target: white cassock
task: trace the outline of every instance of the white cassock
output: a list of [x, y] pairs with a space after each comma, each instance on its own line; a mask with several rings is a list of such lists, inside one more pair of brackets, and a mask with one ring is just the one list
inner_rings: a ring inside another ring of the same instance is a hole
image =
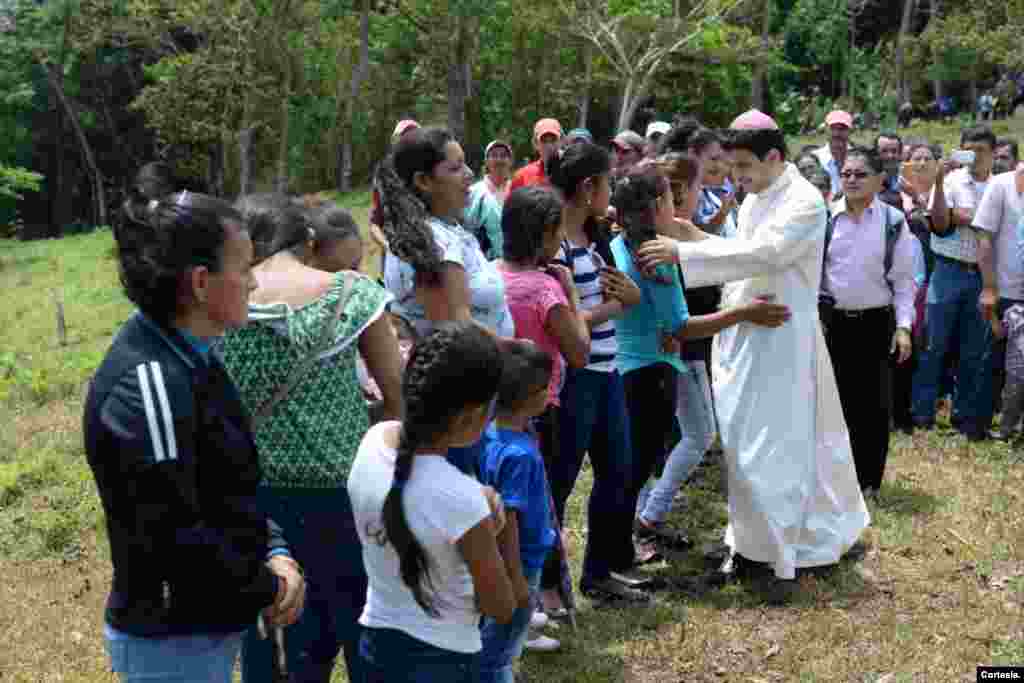
[[806, 181], [792, 164], [787, 164], [784, 173], [763, 193], [748, 196], [740, 209], [737, 236], [679, 243], [679, 254], [687, 288], [724, 283], [722, 308], [748, 303], [759, 295], [775, 295], [775, 302], [790, 307], [791, 319], [776, 329], [743, 323], [720, 332], [713, 350], [713, 385], [729, 479], [729, 521], [725, 542], [745, 558], [772, 564], [778, 578], [794, 578], [796, 568], [833, 564], [858, 538], [870, 519], [859, 485], [833, 371], [819, 322], [818, 300], [827, 212], [819, 190]]

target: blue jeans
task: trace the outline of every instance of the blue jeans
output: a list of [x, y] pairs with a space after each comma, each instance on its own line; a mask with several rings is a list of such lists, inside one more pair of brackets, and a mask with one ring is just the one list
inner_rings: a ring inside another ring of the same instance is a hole
[[500, 624], [487, 616], [482, 620], [481, 635], [483, 643], [480, 666], [480, 683], [514, 683], [513, 662], [521, 655], [526, 638], [528, 628], [534, 609], [535, 596], [539, 590], [542, 570], [524, 568], [524, 574], [530, 589], [532, 603], [527, 607], [518, 607], [513, 614], [511, 621], [506, 624]]
[[[294, 558], [303, 567], [307, 592], [303, 611], [298, 621], [285, 630], [285, 645], [290, 672], [296, 683], [329, 683], [339, 651], [343, 650], [350, 681], [359, 681], [358, 645], [361, 628], [358, 621], [366, 601], [367, 583], [360, 543], [346, 487], [323, 490], [260, 487], [257, 494], [259, 504], [281, 527]], [[271, 647], [269, 640], [261, 640], [254, 626], [246, 632], [242, 660], [242, 674], [244, 683], [270, 683], [272, 670]]]
[[359, 651], [363, 678], [352, 683], [478, 683], [480, 674], [480, 653], [460, 653], [439, 648], [419, 640], [401, 631], [393, 629], [363, 628]]
[[608, 373], [585, 369], [568, 369], [560, 396], [559, 425], [559, 454], [556, 462], [550, 463], [547, 473], [559, 521], [564, 521], [565, 507], [588, 451], [594, 475], [594, 482], [588, 504], [588, 529], [582, 574], [583, 582], [606, 579], [612, 570], [621, 570], [619, 558], [633, 553], [632, 536], [633, 512], [627, 495], [631, 485], [632, 459], [630, 427], [622, 376], [617, 372]]
[[959, 357], [953, 411], [959, 417], [961, 430], [972, 435], [981, 435], [987, 432], [992, 416], [992, 335], [990, 326], [981, 316], [978, 305], [982, 284], [980, 272], [963, 269], [943, 258], [937, 258], [927, 294], [927, 345], [921, 355], [913, 383], [913, 417], [916, 424], [928, 424], [934, 422], [936, 406], [945, 359], [952, 337], [957, 336], [959, 343]]
[[106, 646], [110, 657], [113, 671], [118, 674], [122, 683], [230, 683], [232, 679], [232, 670], [242, 644], [242, 633], [188, 635], [157, 638], [143, 638], [117, 631], [105, 624]]
[[654, 484], [647, 483], [641, 491], [636, 512], [638, 516], [649, 522], [658, 523], [664, 521], [671, 509], [673, 499], [683, 482], [698, 465], [713, 442], [715, 425], [710, 386], [705, 363], [701, 360], [687, 361], [688, 372], [677, 376], [677, 417], [683, 436], [670, 453], [660, 476]]

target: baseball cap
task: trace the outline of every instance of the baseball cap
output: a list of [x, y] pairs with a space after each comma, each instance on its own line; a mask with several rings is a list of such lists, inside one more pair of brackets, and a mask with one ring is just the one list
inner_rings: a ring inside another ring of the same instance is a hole
[[392, 135], [392, 142], [396, 141], [406, 132], [412, 129], [421, 127], [417, 121], [410, 119], [402, 120], [397, 123]]
[[487, 157], [492, 149], [496, 147], [503, 147], [508, 150], [509, 154], [512, 155], [513, 151], [509, 143], [502, 140], [496, 140], [498, 139], [492, 141], [486, 146], [485, 151], [485, 157]]
[[625, 130], [616, 135], [612, 142], [613, 146], [629, 150], [642, 151], [646, 143], [645, 139], [637, 133], [631, 130]]
[[659, 134], [663, 135], [667, 133], [671, 130], [671, 124], [665, 121], [653, 121], [647, 125], [645, 136], [649, 138], [654, 134]]
[[849, 128], [853, 128], [853, 117], [848, 113], [841, 110], [834, 110], [828, 114], [825, 120], [826, 125], [830, 127], [834, 125], [840, 125]]
[[758, 109], [751, 109], [737, 117], [729, 127], [733, 130], [778, 130], [778, 126], [774, 119]]
[[535, 124], [533, 134], [533, 140], [539, 140], [544, 134], [553, 134], [560, 138], [564, 135], [561, 125], [556, 119], [550, 118], [545, 118], [540, 120]]
[[588, 142], [593, 142], [593, 136], [589, 130], [585, 128], [574, 128], [565, 135], [566, 138], [581, 138]]

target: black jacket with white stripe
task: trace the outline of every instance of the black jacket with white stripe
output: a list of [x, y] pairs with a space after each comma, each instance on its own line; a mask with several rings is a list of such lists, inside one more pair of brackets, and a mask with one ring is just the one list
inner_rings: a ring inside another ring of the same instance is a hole
[[255, 622], [259, 610], [273, 602], [278, 580], [264, 565], [269, 551], [285, 546], [278, 527], [258, 508], [255, 496], [261, 473], [247, 414], [233, 384], [217, 359], [203, 359], [180, 334], [162, 327], [138, 313], [122, 327], [92, 381], [85, 406], [84, 433], [87, 454], [104, 507], [113, 563], [113, 585], [106, 609], [106, 621], [116, 629], [139, 636], [240, 631]]

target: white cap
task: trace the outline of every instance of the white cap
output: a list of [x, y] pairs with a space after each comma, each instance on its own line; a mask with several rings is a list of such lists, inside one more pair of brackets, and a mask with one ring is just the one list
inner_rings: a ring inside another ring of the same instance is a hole
[[671, 124], [665, 121], [654, 121], [649, 123], [646, 129], [645, 137], [649, 138], [654, 134], [661, 134], [663, 135], [667, 133], [671, 130]]

